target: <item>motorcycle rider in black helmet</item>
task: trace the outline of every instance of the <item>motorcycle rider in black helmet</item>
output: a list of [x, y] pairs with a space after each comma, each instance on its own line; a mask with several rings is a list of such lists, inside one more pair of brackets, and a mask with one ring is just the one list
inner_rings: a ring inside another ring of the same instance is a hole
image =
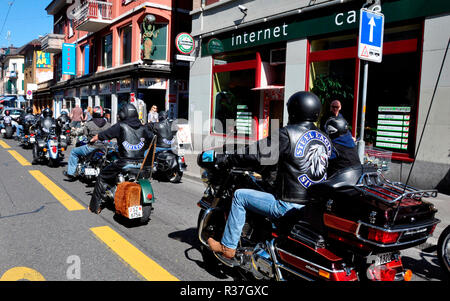
[[28, 125], [33, 124], [35, 120], [35, 116], [33, 114], [33, 110], [31, 107], [27, 107], [25, 110], [25, 114], [18, 117], [18, 123], [16, 127], [16, 137], [19, 138], [20, 136], [24, 131], [24, 127]]
[[156, 145], [156, 153], [163, 151], [171, 149], [174, 142], [174, 137], [176, 132], [172, 131], [172, 124], [168, 118], [168, 114], [165, 110], [159, 113], [158, 118], [159, 121], [155, 123], [149, 123], [148, 126], [151, 131], [155, 134], [157, 138]]
[[[210, 237], [207, 241], [212, 251], [220, 254], [224, 257], [230, 259], [234, 257], [245, 221], [246, 209], [250, 210], [262, 215], [277, 219], [285, 215], [289, 212], [294, 212], [302, 208], [308, 200], [307, 189], [310, 185], [321, 182], [327, 179], [328, 159], [331, 155], [332, 144], [328, 137], [314, 125], [317, 121], [321, 110], [321, 103], [317, 96], [309, 92], [297, 92], [290, 97], [287, 104], [289, 118], [288, 125], [279, 130], [279, 141], [273, 141], [270, 136], [264, 145], [269, 145], [273, 148], [278, 144], [279, 157], [275, 165], [277, 169], [274, 194], [248, 189], [239, 189], [235, 191], [231, 209], [221, 243]], [[259, 141], [256, 148], [251, 146], [247, 149], [257, 150], [255, 154], [247, 154], [217, 155], [217, 161], [218, 167], [244, 167], [260, 165], [265, 154]]]
[[361, 165], [356, 145], [348, 128], [348, 124], [346, 120], [342, 117], [331, 117], [326, 121], [324, 126], [325, 130], [328, 135], [332, 140], [333, 145], [332, 154], [329, 160], [328, 172], [328, 176], [332, 176], [336, 172], [341, 169], [348, 167], [357, 166]]
[[[56, 132], [58, 132], [58, 129], [56, 121], [53, 117], [53, 113], [51, 109], [49, 108], [44, 108], [41, 113], [41, 117], [37, 120], [35, 125], [36, 127], [36, 131], [37, 137], [36, 142], [38, 139], [42, 139], [45, 136], [49, 134], [52, 127], [56, 127]], [[38, 153], [39, 150], [38, 143], [34, 143], [33, 148], [33, 164], [36, 164], [39, 158]]]
[[136, 108], [133, 104], [128, 103], [121, 108], [119, 112], [119, 117], [120, 121], [105, 131], [100, 132], [89, 141], [93, 143], [99, 140], [108, 140], [117, 139], [119, 155], [119, 159], [102, 169], [98, 176], [89, 206], [90, 211], [97, 214], [101, 213], [101, 202], [105, 192], [105, 185], [106, 183], [115, 181], [116, 177], [127, 164], [132, 164], [141, 163], [145, 157], [145, 153], [148, 149], [153, 138], [153, 134], [149, 131], [148, 127], [143, 125], [138, 117], [138, 112]]

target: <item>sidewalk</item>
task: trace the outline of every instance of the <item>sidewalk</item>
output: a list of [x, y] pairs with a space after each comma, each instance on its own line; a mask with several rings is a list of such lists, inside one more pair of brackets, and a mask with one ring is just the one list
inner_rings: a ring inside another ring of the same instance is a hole
[[[424, 248], [431, 245], [436, 245], [440, 234], [450, 223], [450, 196], [443, 194], [438, 194], [436, 198], [431, 198], [425, 199], [433, 204], [437, 209], [436, 217], [441, 221], [437, 226], [434, 232], [433, 236], [428, 239], [424, 246], [417, 246]], [[186, 164], [188, 165], [187, 169], [184, 175], [189, 178], [201, 182], [201, 168], [197, 164], [197, 154], [186, 154], [185, 157]]]

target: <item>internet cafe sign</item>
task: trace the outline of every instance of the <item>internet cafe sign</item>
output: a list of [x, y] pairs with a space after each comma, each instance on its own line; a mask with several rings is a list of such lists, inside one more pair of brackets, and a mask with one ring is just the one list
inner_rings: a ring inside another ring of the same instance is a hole
[[[357, 0], [356, 4], [352, 2], [347, 5], [336, 5], [333, 10], [316, 10], [315, 14], [304, 13], [300, 13], [291, 17], [268, 22], [262, 22], [254, 26], [248, 27], [227, 32], [218, 36], [206, 37], [202, 37], [202, 51], [201, 55], [205, 56], [278, 42], [307, 38], [324, 34], [335, 33], [347, 30], [357, 30], [359, 23], [359, 12], [361, 6]], [[381, 10], [385, 17], [385, 22], [389, 23], [436, 15], [450, 12], [450, 1], [430, 0], [398, 0], [388, 2], [384, 1], [381, 5]]]

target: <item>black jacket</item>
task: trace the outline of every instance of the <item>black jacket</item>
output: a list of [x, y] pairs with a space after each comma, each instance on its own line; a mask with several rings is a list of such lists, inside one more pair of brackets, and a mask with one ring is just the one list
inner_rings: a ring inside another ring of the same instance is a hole
[[167, 148], [171, 148], [173, 143], [174, 143], [174, 138], [175, 134], [172, 130], [172, 123], [167, 120], [167, 119], [156, 123], [152, 123], [148, 124], [148, 126], [153, 133], [157, 136], [157, 141], [156, 143], [157, 147]]
[[117, 139], [119, 151], [119, 156], [121, 160], [129, 161], [130, 160], [143, 160], [145, 156], [145, 151], [148, 150], [154, 135], [150, 132], [146, 126], [142, 125], [138, 118], [134, 118], [117, 123], [106, 130], [99, 133], [98, 136], [99, 140], [108, 140]]
[[353, 166], [361, 165], [356, 145], [355, 144], [349, 131], [347, 133], [337, 138], [332, 140], [333, 145], [332, 156], [330, 157], [329, 164], [328, 173], [330, 177], [336, 172], [341, 169]]
[[[330, 140], [327, 135], [322, 132], [311, 122], [305, 122], [297, 124], [289, 125], [279, 130], [279, 141], [277, 149], [277, 137], [270, 137], [257, 143], [256, 146], [248, 146], [244, 155], [235, 154], [228, 156], [227, 160], [230, 165], [238, 167], [249, 167], [267, 163], [271, 164], [277, 168], [275, 183], [275, 196], [284, 201], [296, 203], [305, 203], [307, 200], [307, 188], [312, 184], [321, 182], [327, 179], [327, 175], [328, 159], [331, 155], [332, 145]], [[279, 155], [273, 160], [268, 159], [277, 151]]]

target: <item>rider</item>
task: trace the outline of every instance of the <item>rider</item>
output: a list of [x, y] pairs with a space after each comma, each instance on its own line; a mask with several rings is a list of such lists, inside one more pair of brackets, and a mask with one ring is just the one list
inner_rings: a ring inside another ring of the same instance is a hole
[[[280, 218], [289, 212], [293, 212], [302, 208], [307, 201], [307, 194], [306, 189], [312, 184], [326, 180], [327, 176], [328, 159], [331, 155], [331, 140], [313, 124], [317, 122], [321, 109], [321, 102], [315, 94], [308, 92], [297, 92], [290, 97], [287, 104], [289, 119], [288, 125], [279, 130], [279, 141], [269, 141], [273, 145], [278, 142], [279, 156], [277, 164], [276, 191], [274, 195], [264, 192], [248, 189], [239, 189], [235, 191], [230, 213], [221, 242], [209, 237], [207, 241], [212, 251], [220, 253], [226, 258], [230, 259], [234, 257], [243, 227], [245, 223], [246, 209], [253, 211], [271, 218]], [[259, 145], [257, 145], [257, 155], [248, 154], [217, 155], [217, 163], [219, 167], [244, 166], [250, 166], [261, 163], [264, 156]]]
[[25, 115], [22, 117], [20, 117], [20, 119], [16, 127], [16, 137], [19, 137], [24, 130], [24, 126], [28, 123], [32, 123], [34, 122], [36, 118], [33, 113], [33, 109], [31, 107], [27, 107], [25, 111]]
[[[83, 128], [83, 135], [87, 137], [89, 141], [95, 136], [101, 132], [107, 130], [111, 126], [109, 122], [108, 123], [104, 117], [104, 112], [102, 106], [96, 106], [93, 110], [92, 119], [85, 124]], [[76, 170], [76, 167], [81, 156], [86, 156], [92, 152], [96, 150], [96, 144], [92, 145], [87, 144], [82, 146], [74, 148], [71, 152], [68, 162], [68, 167], [67, 171], [63, 171], [63, 174], [67, 177], [73, 182], [76, 178], [75, 174]]]
[[337, 171], [343, 168], [354, 166], [360, 166], [361, 164], [358, 153], [356, 145], [348, 128], [348, 124], [346, 120], [342, 117], [336, 116], [338, 117], [330, 117], [326, 122], [324, 126], [325, 130], [328, 135], [332, 140], [333, 145], [332, 154], [329, 160], [328, 175], [331, 176]]
[[157, 139], [156, 144], [156, 153], [167, 150], [171, 150], [172, 146], [174, 142], [174, 133], [176, 133], [172, 131], [172, 124], [168, 118], [168, 114], [165, 110], [159, 113], [158, 120], [160, 121], [156, 123], [149, 123], [148, 126], [152, 132], [156, 135]]
[[[70, 129], [70, 118], [68, 113], [66, 110], [62, 110], [60, 115], [57, 119], [57, 121], [58, 125], [62, 132], [65, 129]], [[61, 134], [60, 132], [59, 134]]]
[[[0, 120], [6, 121], [10, 123], [12, 122], [12, 120], [16, 121], [16, 119], [11, 116], [10, 113], [11, 113], [10, 110], [5, 110], [4, 115], [5, 116], [0, 116]], [[4, 123], [1, 123], [0, 126], [0, 128], [5, 128]]]
[[98, 176], [89, 206], [89, 210], [94, 213], [99, 214], [101, 211], [100, 205], [105, 192], [105, 185], [109, 182], [114, 181], [116, 177], [127, 164], [140, 163], [144, 160], [145, 154], [151, 143], [153, 135], [146, 126], [142, 125], [138, 117], [138, 112], [136, 108], [133, 104], [128, 103], [122, 107], [119, 113], [120, 121], [105, 131], [102, 131], [91, 139], [91, 143], [101, 140], [108, 140], [117, 139], [119, 154], [119, 159], [102, 169]]
[[[56, 127], [55, 131], [58, 131], [57, 125], [55, 119], [51, 116], [53, 116], [53, 111], [49, 108], [44, 108], [41, 113], [41, 117], [39, 119], [36, 123], [37, 130], [37, 134], [38, 138], [41, 138], [46, 135], [50, 133], [50, 129], [53, 127]], [[37, 162], [39, 158], [38, 152], [39, 150], [38, 143], [35, 143], [33, 147], [33, 163]]]

